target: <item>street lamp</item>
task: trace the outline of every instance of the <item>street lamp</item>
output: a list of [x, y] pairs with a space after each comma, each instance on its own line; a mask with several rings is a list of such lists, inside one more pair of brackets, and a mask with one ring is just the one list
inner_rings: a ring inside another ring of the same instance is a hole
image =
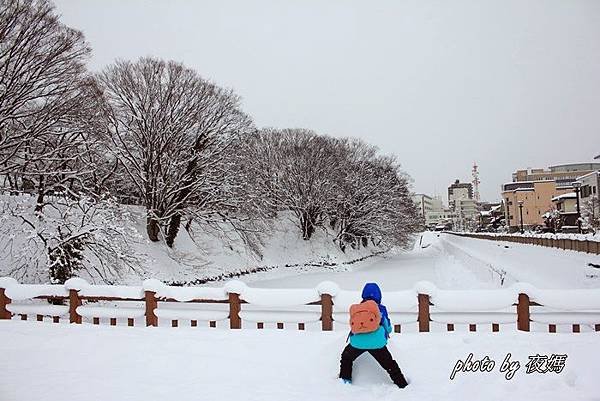
[[577, 220], [578, 231], [581, 235], [582, 231], [581, 222], [580, 205], [579, 196], [580, 192], [581, 182], [575, 180], [572, 184], [576, 194]]
[[524, 233], [523, 220], [523, 213], [522, 215], [523, 203], [525, 203], [521, 200], [517, 202], [519, 203], [518, 204], [520, 212], [520, 231], [522, 235]]

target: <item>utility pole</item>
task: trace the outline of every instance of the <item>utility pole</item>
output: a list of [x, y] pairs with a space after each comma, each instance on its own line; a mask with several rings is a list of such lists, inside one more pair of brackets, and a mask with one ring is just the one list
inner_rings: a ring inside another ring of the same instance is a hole
[[522, 212], [523, 206], [523, 202], [521, 199], [519, 202], [518, 200], [518, 205], [520, 212], [520, 231], [522, 235], [524, 233], [523, 216]]
[[577, 220], [578, 231], [581, 235], [582, 231], [581, 219], [580, 202], [579, 198], [580, 196], [581, 182], [577, 181], [576, 181], [572, 184], [576, 194], [576, 200]]
[[472, 176], [473, 196], [476, 201], [476, 202], [480, 202], [480, 198], [479, 187], [480, 182], [478, 168], [477, 164], [474, 162], [472, 170]]

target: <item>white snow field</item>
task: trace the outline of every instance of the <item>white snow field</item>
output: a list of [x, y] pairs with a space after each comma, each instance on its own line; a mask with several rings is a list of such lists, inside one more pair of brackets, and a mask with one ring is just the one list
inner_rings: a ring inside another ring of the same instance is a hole
[[[108, 327], [84, 325], [59, 325], [14, 321], [0, 321], [0, 401], [129, 400], [275, 401], [294, 400], [304, 401], [435, 400], [598, 400], [600, 396], [596, 368], [600, 353], [600, 337], [596, 334], [490, 333], [438, 333], [393, 335], [389, 347], [410, 383], [406, 389], [398, 389], [368, 354], [356, 360], [352, 385], [342, 385], [337, 379], [339, 354], [345, 345], [346, 332], [302, 332], [267, 330], [224, 331], [198, 328], [170, 328]], [[567, 354], [566, 363], [561, 373], [526, 373], [529, 356], [537, 355]], [[458, 360], [465, 360], [470, 352], [475, 360], [488, 357], [496, 363], [491, 372], [458, 372], [452, 381], [450, 376]], [[507, 353], [521, 365], [510, 381], [499, 371]]]
[[411, 289], [417, 282], [427, 280], [444, 289], [466, 289], [506, 287], [516, 282], [527, 282], [539, 288], [600, 288], [600, 269], [590, 267], [589, 262], [600, 266], [600, 256], [573, 251], [537, 246], [462, 237], [444, 233], [424, 232], [412, 251], [372, 258], [358, 264], [348, 266], [344, 272], [335, 271], [299, 274], [293, 271], [282, 269], [243, 277], [241, 280], [251, 282], [253, 286], [274, 288], [301, 288], [312, 287], [323, 281], [334, 281], [344, 289], [359, 289], [366, 282], [373, 281], [379, 283], [384, 291]]

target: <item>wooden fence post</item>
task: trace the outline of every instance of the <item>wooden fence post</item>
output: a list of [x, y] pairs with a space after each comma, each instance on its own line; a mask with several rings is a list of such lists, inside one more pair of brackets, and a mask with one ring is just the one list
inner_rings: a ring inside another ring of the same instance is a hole
[[158, 319], [155, 313], [155, 309], [157, 308], [157, 301], [155, 296], [155, 292], [151, 291], [145, 291], [145, 303], [146, 311], [145, 309], [146, 322], [146, 326], [154, 326], [154, 327], [158, 326]]
[[241, 329], [241, 319], [239, 313], [241, 310], [241, 305], [240, 298], [239, 294], [235, 293], [229, 293], [229, 307], [230, 311], [229, 315], [230, 323], [230, 329]]
[[530, 331], [530, 309], [529, 311], [530, 304], [530, 300], [527, 294], [520, 293], [518, 297], [517, 312], [517, 326], [518, 330], [523, 331]]
[[332, 296], [329, 294], [321, 294], [321, 313], [322, 331], [333, 331], [333, 305]]
[[430, 328], [430, 324], [429, 301], [429, 295], [425, 294], [418, 294], [418, 312], [419, 332], [429, 332]]
[[82, 318], [76, 311], [77, 307], [81, 306], [82, 302], [78, 294], [78, 290], [70, 289], [69, 292], [69, 307], [70, 323], [82, 324]]
[[5, 294], [5, 290], [4, 288], [0, 288], [0, 319], [11, 319], [12, 315], [10, 311], [8, 311], [6, 307], [12, 301]]

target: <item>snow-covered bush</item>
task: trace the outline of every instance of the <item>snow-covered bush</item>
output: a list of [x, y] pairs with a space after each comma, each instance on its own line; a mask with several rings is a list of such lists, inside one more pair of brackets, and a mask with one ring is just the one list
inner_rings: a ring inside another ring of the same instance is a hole
[[0, 198], [0, 249], [2, 249], [2, 263], [6, 265], [11, 276], [24, 281], [62, 283], [74, 275], [84, 275], [110, 282], [130, 269], [137, 269], [139, 265], [138, 258], [130, 246], [128, 239], [136, 237], [129, 214], [110, 198], [95, 199], [85, 196], [75, 199], [56, 193], [42, 212], [34, 212], [36, 202], [33, 197], [21, 196], [4, 196]]

